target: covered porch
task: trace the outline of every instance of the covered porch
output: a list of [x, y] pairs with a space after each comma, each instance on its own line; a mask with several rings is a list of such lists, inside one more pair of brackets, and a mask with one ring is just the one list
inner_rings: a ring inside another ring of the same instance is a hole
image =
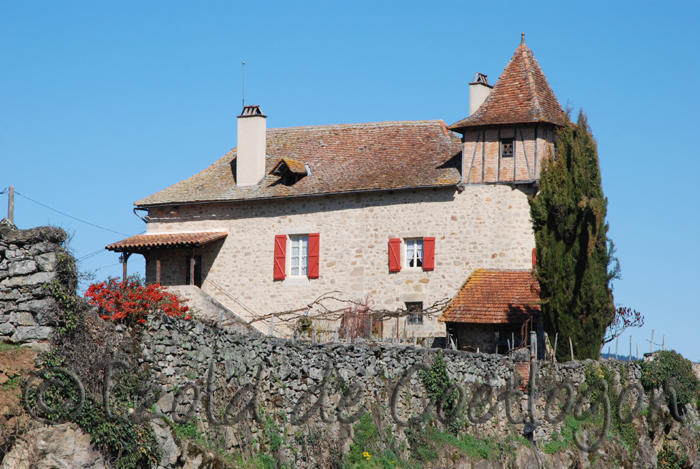
[[[166, 283], [172, 285], [192, 285], [201, 287], [203, 279], [202, 249], [218, 241], [222, 242], [227, 235], [226, 232], [213, 231], [209, 232], [140, 234], [106, 246], [107, 250], [123, 253], [120, 259], [123, 265], [123, 280], [128, 277], [128, 261], [132, 254], [142, 254], [146, 261], [146, 280], [151, 283], [163, 284], [163, 260], [167, 259], [170, 268]], [[211, 265], [214, 256], [207, 261]]]

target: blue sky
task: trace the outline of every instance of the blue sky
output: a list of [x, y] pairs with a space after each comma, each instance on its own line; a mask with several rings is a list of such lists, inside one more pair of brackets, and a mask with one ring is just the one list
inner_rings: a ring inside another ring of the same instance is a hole
[[[622, 267], [622, 279], [614, 283], [615, 303], [637, 309], [646, 316], [645, 328], [632, 331], [633, 343], [646, 352], [652, 329], [659, 344], [665, 333], [667, 346], [696, 361], [700, 360], [700, 308], [697, 299], [700, 281], [700, 213], [695, 196], [700, 170], [699, 128], [700, 2], [434, 2], [426, 1], [280, 2], [0, 1], [0, 190], [13, 184], [17, 192], [15, 221], [22, 229], [52, 223], [75, 233], [71, 244], [78, 258], [100, 252], [81, 262], [82, 269], [96, 270], [98, 278], [121, 275], [116, 254], [99, 250], [124, 236], [90, 226], [35, 204], [23, 196], [80, 219], [129, 236], [145, 230], [145, 225], [131, 212], [133, 202], [179, 181], [208, 166], [236, 144], [236, 116], [241, 110], [241, 61], [246, 61], [246, 103], [261, 105], [271, 127], [440, 118], [450, 124], [468, 115], [468, 82], [480, 71], [494, 83], [517, 47], [522, 31], [561, 103], [587, 112], [598, 144], [610, 229]], [[627, 354], [630, 335], [623, 335], [619, 352]], [[0, 196], [0, 216], [5, 216], [6, 196]], [[130, 269], [144, 271], [140, 255]]]

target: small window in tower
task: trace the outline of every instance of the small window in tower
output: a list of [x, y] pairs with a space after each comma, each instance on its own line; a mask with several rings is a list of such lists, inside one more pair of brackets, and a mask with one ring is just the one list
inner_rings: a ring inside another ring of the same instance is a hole
[[501, 140], [501, 155], [504, 159], [505, 158], [513, 157], [513, 149], [514, 139], [512, 138], [504, 138], [502, 139]]

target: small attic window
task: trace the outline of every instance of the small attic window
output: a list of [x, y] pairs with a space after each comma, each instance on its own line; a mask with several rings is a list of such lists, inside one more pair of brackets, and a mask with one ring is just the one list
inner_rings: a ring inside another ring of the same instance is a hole
[[290, 186], [294, 184], [300, 180], [302, 176], [292, 173], [288, 172], [284, 174], [283, 174], [281, 178], [282, 185], [283, 184], [287, 186]]
[[514, 139], [512, 138], [502, 138], [501, 141], [501, 157], [505, 158], [509, 158], [513, 157], [513, 149]]
[[310, 173], [308, 166], [301, 162], [290, 158], [282, 158], [274, 167], [270, 174], [276, 175], [280, 177], [280, 182], [285, 185], [291, 186]]

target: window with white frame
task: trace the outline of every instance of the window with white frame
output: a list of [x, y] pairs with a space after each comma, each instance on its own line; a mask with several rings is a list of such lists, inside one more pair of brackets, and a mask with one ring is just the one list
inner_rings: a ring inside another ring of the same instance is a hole
[[290, 236], [291, 247], [290, 254], [291, 259], [290, 260], [290, 276], [307, 276], [308, 264], [308, 235], [302, 236]]
[[422, 315], [423, 303], [421, 302], [407, 302], [405, 303], [407, 311], [410, 313], [407, 317], [407, 325], [423, 325], [423, 313]]
[[406, 266], [410, 268], [419, 268], [423, 266], [423, 238], [419, 239], [409, 239], [405, 240], [406, 246]]

